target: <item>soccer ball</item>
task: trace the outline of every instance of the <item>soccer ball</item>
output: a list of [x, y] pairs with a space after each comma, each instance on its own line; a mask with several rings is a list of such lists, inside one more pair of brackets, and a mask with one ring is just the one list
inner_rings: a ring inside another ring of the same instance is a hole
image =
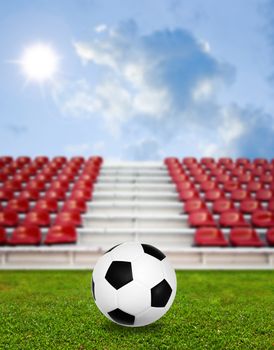
[[109, 319], [123, 326], [135, 327], [144, 326], [152, 323], [161, 318], [168, 310], [172, 304], [176, 294], [176, 276], [174, 270], [163, 253], [153, 246], [136, 242], [126, 242], [112, 248], [103, 255], [97, 262], [93, 271], [92, 280], [92, 293], [96, 304], [100, 311]]

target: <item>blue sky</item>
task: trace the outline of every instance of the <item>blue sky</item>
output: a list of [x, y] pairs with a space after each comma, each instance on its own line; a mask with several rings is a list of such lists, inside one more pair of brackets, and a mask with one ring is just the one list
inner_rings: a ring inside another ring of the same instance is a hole
[[[148, 160], [160, 159], [168, 155], [183, 156], [222, 156], [273, 157], [274, 141], [273, 69], [274, 61], [274, 2], [267, 0], [195, 0], [191, 1], [165, 0], [137, 1], [61, 0], [57, 2], [42, 0], [16, 0], [0, 2], [0, 77], [0, 94], [1, 112], [0, 145], [2, 154], [21, 155], [81, 155], [101, 154], [109, 159]], [[12, 63], [21, 58], [23, 50], [38, 42], [48, 44], [60, 55], [59, 69], [53, 80], [41, 84], [27, 82], [20, 65]]]

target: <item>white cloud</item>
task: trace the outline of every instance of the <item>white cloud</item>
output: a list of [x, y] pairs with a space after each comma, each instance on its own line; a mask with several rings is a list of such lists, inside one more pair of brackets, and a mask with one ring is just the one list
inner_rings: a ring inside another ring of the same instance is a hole
[[98, 25], [94, 28], [95, 32], [99, 33], [106, 32], [108, 28], [106, 24], [102, 24]]
[[[128, 21], [115, 28], [109, 28], [103, 24], [96, 27], [95, 32], [104, 34], [98, 40], [98, 34], [88, 41], [75, 41], [74, 46], [76, 53], [82, 61], [96, 69], [96, 82], [88, 78], [88, 67], [86, 67], [87, 77], [55, 88], [54, 94], [55, 100], [64, 114], [80, 118], [93, 118], [99, 123], [103, 122], [107, 131], [120, 140], [119, 157], [132, 155], [137, 159], [151, 159], [151, 155], [158, 158], [170, 152], [178, 154], [185, 153], [201, 155], [236, 155], [249, 152], [251, 137], [257, 137], [256, 128], [262, 130], [258, 135], [263, 134], [268, 128], [269, 118], [265, 117], [262, 112], [239, 106], [227, 106], [218, 104], [218, 91], [234, 81], [236, 71], [228, 64], [219, 61], [212, 53], [208, 42], [195, 37], [189, 32], [183, 29], [161, 30], [145, 35], [139, 34], [136, 23]], [[273, 137], [269, 136], [267, 149], [271, 149]], [[125, 139], [127, 144], [124, 148]]]

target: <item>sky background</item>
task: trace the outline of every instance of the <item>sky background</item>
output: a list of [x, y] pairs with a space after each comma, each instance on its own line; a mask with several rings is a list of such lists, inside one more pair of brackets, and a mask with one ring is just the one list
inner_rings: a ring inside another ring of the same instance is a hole
[[[68, 156], [100, 154], [110, 160], [157, 160], [167, 156], [218, 156], [274, 157], [274, 1], [264, 0], [152, 0], [148, 1], [116, 0], [61, 0], [57, 1], [35, 0], [0, 1], [0, 141], [1, 153], [15, 156], [22, 155], [64, 155]], [[40, 84], [27, 80], [20, 66], [13, 62], [20, 59], [24, 49], [38, 42], [51, 45], [60, 58], [59, 69], [53, 80]]]

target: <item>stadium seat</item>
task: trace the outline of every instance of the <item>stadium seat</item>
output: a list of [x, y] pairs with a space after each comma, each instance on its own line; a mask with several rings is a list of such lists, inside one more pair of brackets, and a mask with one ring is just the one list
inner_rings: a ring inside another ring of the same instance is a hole
[[274, 226], [274, 213], [270, 211], [262, 209], [260, 210], [256, 210], [252, 215], [252, 222], [253, 226], [257, 227], [261, 227], [265, 228], [272, 227]]
[[[18, 173], [16, 173], [13, 177], [13, 179], [22, 183], [27, 183], [29, 180], [31, 175], [26, 172], [27, 171], [22, 171]], [[24, 168], [23, 170], [25, 170]]]
[[5, 245], [7, 242], [6, 232], [4, 228], [2, 227], [0, 227], [0, 245]]
[[273, 192], [271, 190], [267, 189], [259, 189], [256, 193], [256, 199], [260, 201], [268, 201], [272, 199], [274, 199]]
[[51, 219], [48, 211], [47, 210], [37, 209], [33, 209], [33, 210], [29, 212], [26, 216], [24, 221], [24, 225], [31, 226], [47, 227], [51, 225]]
[[8, 174], [4, 173], [1, 169], [0, 172], [0, 182], [5, 182], [8, 178]]
[[183, 161], [182, 161], [184, 165], [188, 165], [192, 164], [197, 163], [197, 159], [193, 157], [187, 157], [183, 158]]
[[77, 239], [77, 233], [75, 228], [74, 225], [54, 225], [54, 226], [50, 228], [48, 232], [45, 240], [44, 243], [49, 245], [54, 244], [76, 243]]
[[239, 166], [237, 165], [241, 165], [243, 166], [251, 162], [249, 160], [248, 158], [238, 158], [236, 161], [236, 165]]
[[49, 162], [49, 161], [48, 157], [44, 156], [39, 156], [34, 159], [34, 164], [36, 165], [40, 168], [42, 167]]
[[224, 247], [228, 246], [228, 243], [225, 238], [221, 230], [217, 228], [213, 227], [202, 227], [204, 228], [199, 228], [197, 229], [194, 237], [194, 241], [197, 246], [213, 246]]
[[63, 191], [67, 191], [69, 187], [69, 183], [70, 184], [68, 180], [56, 180], [52, 182], [51, 183], [49, 189], [52, 190], [57, 190], [61, 189]]
[[13, 210], [14, 210], [18, 213], [26, 213], [28, 212], [30, 207], [29, 202], [27, 199], [23, 198], [14, 198], [9, 201], [8, 202], [6, 208]]
[[225, 197], [225, 196], [224, 192], [220, 189], [218, 188], [217, 188], [210, 190], [206, 191], [204, 197], [205, 201], [213, 202], [217, 200]]
[[85, 201], [83, 200], [77, 199], [79, 200], [67, 200], [64, 204], [62, 211], [66, 211], [77, 210], [80, 214], [85, 213], [87, 210], [87, 206]]
[[195, 198], [199, 198], [199, 195], [196, 189], [189, 189], [185, 190], [180, 190], [179, 195], [179, 199], [182, 201], [184, 201]]
[[260, 177], [260, 182], [264, 183], [265, 184], [269, 184], [273, 182], [274, 180], [274, 179], [273, 175], [269, 174], [262, 174]]
[[216, 179], [215, 179], [218, 184], [224, 184], [230, 181], [231, 181], [231, 175], [227, 174], [220, 174], [216, 176]]
[[81, 189], [91, 191], [93, 190], [93, 182], [91, 181], [83, 180], [80, 180], [76, 181], [73, 187], [73, 190], [77, 190], [78, 189], [83, 190]]
[[256, 231], [252, 228], [237, 228], [239, 227], [231, 229], [229, 238], [231, 245], [238, 247], [261, 247], [264, 245], [263, 244], [258, 235]]
[[218, 183], [214, 181], [210, 180], [208, 181], [202, 182], [200, 186], [200, 190], [204, 192], [218, 188]]
[[221, 158], [219, 158], [218, 163], [218, 164], [223, 165], [234, 163], [233, 162], [231, 158], [223, 157]]
[[253, 198], [248, 198], [242, 201], [241, 201], [239, 209], [244, 214], [251, 214], [257, 210], [259, 209], [263, 209], [263, 208], [260, 202]]
[[256, 192], [261, 189], [262, 189], [263, 185], [261, 182], [254, 180], [250, 182], [247, 185], [247, 190], [250, 192]]
[[232, 209], [221, 213], [220, 216], [219, 223], [221, 227], [247, 227], [251, 226], [249, 224], [244, 218], [242, 213], [236, 209]]
[[78, 200], [78, 199], [88, 201], [92, 199], [92, 191], [80, 189], [76, 189], [72, 191], [70, 196], [69, 199], [73, 199]]
[[263, 158], [256, 158], [256, 160], [255, 158], [253, 162], [256, 166], [260, 165], [264, 165], [268, 164], [268, 163], [267, 159]]
[[21, 156], [17, 158], [16, 161], [18, 164], [19, 165], [23, 165], [23, 166], [27, 164], [31, 163], [31, 158], [27, 156]]
[[249, 173], [244, 173], [242, 174], [237, 177], [237, 181], [241, 184], [246, 184], [250, 182], [251, 180], [252, 182], [252, 175]]
[[12, 190], [10, 189], [4, 188], [6, 187], [1, 186], [0, 189], [0, 201], [7, 201], [13, 198], [14, 195]]
[[22, 188], [22, 182], [15, 179], [9, 179], [5, 181], [4, 186], [4, 187], [13, 191], [13, 192], [18, 191], [20, 191]]
[[193, 198], [195, 199], [190, 199], [185, 202], [184, 207], [184, 212], [189, 213], [196, 211], [198, 211], [202, 209], [207, 209], [206, 203], [201, 199], [199, 198]]
[[239, 182], [234, 180], [229, 180], [231, 181], [227, 181], [223, 184], [224, 188], [223, 186], [224, 191], [229, 192], [233, 192], [235, 190], [240, 188], [240, 184]]
[[270, 230], [269, 228], [266, 234], [266, 240], [269, 246], [274, 246], [274, 228], [270, 228]]
[[224, 212], [228, 211], [232, 209], [235, 209], [233, 202], [230, 199], [226, 198], [221, 198], [214, 201], [212, 208], [213, 213], [216, 214], [220, 214]]
[[194, 184], [190, 181], [184, 181], [176, 182], [175, 180], [176, 187], [178, 192], [190, 189], [194, 189], [195, 188]]
[[216, 224], [212, 215], [208, 210], [203, 209], [198, 211], [192, 212], [190, 213], [188, 218], [188, 222], [191, 227], [203, 227], [201, 226], [207, 227], [216, 226]]
[[11, 245], [39, 245], [41, 242], [42, 237], [41, 232], [38, 226], [31, 225], [31, 226], [26, 225], [22, 225], [15, 228], [12, 234], [11, 238], [8, 239], [8, 243]]
[[55, 164], [53, 163], [60, 165], [58, 166], [65, 164], [67, 162], [67, 158], [63, 156], [57, 156], [52, 159], [51, 164]]
[[0, 228], [1, 226], [6, 227], [13, 227], [17, 226], [19, 222], [19, 218], [17, 212], [14, 210], [6, 208], [4, 208], [4, 210], [0, 212]]
[[42, 198], [37, 201], [35, 206], [34, 209], [37, 210], [45, 210], [50, 213], [54, 213], [58, 212], [58, 201], [54, 198]]
[[269, 201], [268, 204], [267, 209], [270, 211], [274, 212], [274, 199], [273, 199]]
[[81, 156], [75, 156], [71, 158], [71, 162], [81, 165], [85, 162], [85, 158]]
[[231, 193], [231, 199], [234, 201], [242, 201], [246, 199], [250, 198], [250, 194], [247, 190], [243, 189], [240, 188], [240, 189], [233, 190]]
[[51, 189], [51, 188], [47, 190], [44, 195], [44, 198], [47, 199], [53, 198], [57, 200], [57, 201], [61, 200], [65, 200], [67, 195], [66, 190], [62, 189], [63, 188], [55, 189]]
[[200, 184], [201, 184], [206, 181], [209, 181], [209, 175], [207, 174], [197, 174], [199, 175], [195, 175], [194, 178], [194, 182]]
[[46, 182], [41, 180], [35, 179], [32, 180], [30, 180], [27, 184], [26, 188], [24, 189], [28, 190], [32, 190], [32, 189], [36, 190], [40, 192], [40, 191], [44, 191], [46, 187]]
[[78, 210], [72, 210], [68, 211], [63, 211], [57, 214], [54, 224], [57, 225], [68, 225], [81, 226], [82, 224], [81, 215]]
[[0, 160], [3, 164], [4, 165], [10, 164], [13, 160], [14, 159], [10, 156], [2, 156], [1, 155]]
[[29, 189], [21, 191], [18, 198], [22, 198], [26, 199], [30, 201], [34, 201], [38, 200], [40, 196], [40, 192], [36, 189]]

